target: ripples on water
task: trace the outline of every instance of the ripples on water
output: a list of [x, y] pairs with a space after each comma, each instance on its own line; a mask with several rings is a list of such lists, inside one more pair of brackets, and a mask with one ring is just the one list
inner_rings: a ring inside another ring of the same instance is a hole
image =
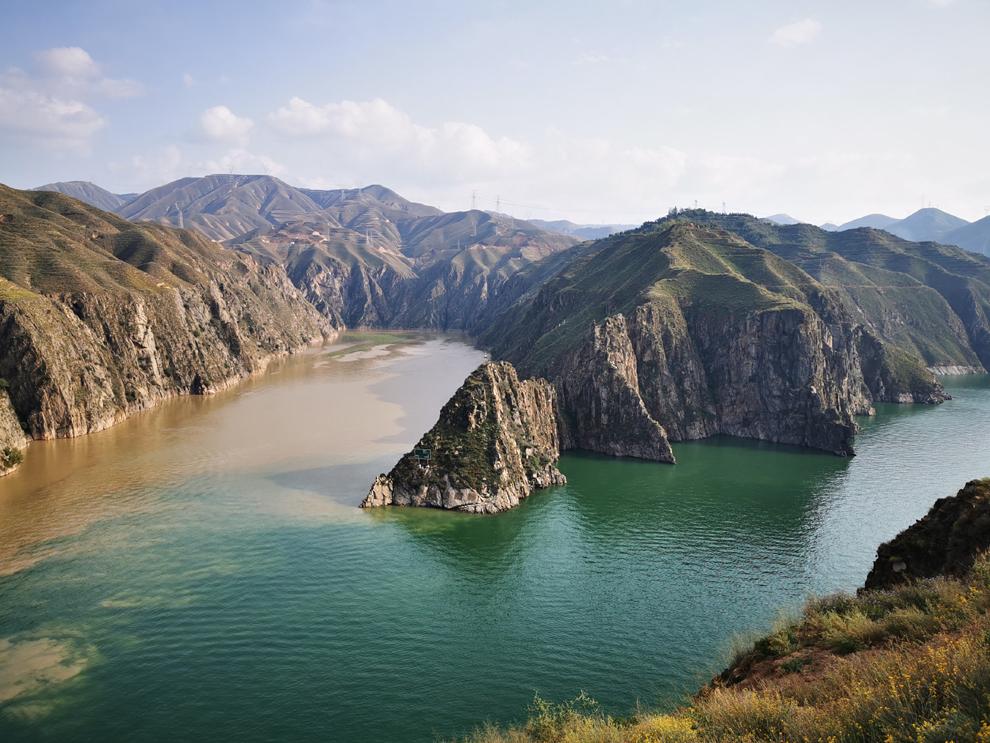
[[93, 437], [32, 447], [25, 469], [0, 485], [0, 738], [6, 740], [216, 740], [427, 741], [461, 732], [486, 719], [507, 721], [521, 716], [534, 691], [559, 699], [584, 689], [618, 713], [643, 704], [674, 704], [717, 671], [733, 635], [765, 629], [779, 609], [795, 609], [808, 593], [853, 588], [866, 576], [875, 548], [969, 478], [989, 474], [990, 387], [983, 378], [954, 381], [957, 400], [937, 408], [884, 407], [857, 440], [859, 456], [851, 460], [732, 440], [677, 445], [677, 467], [572, 454], [561, 460], [570, 485], [539, 494], [514, 511], [489, 518], [411, 509], [362, 512], [356, 508], [370, 481], [433, 422], [440, 405], [483, 356], [460, 343], [421, 338], [413, 343], [347, 353], [325, 352], [287, 362], [274, 373], [212, 400], [182, 400]]

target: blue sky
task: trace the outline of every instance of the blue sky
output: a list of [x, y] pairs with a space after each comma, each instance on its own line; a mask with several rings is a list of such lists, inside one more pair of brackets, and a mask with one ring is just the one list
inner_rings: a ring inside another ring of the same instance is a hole
[[990, 15], [988, 0], [924, 0], [712, 2], [377, 2], [91, 2], [7, 3], [0, 58], [0, 181], [22, 188], [57, 180], [86, 179], [119, 192], [143, 190], [179, 177], [214, 172], [268, 172], [298, 186], [329, 187], [384, 183], [409, 197], [453, 209], [494, 205], [517, 216], [631, 222], [653, 218], [676, 204], [766, 213], [785, 212], [809, 221], [842, 221], [874, 210], [901, 216], [929, 203], [973, 220], [990, 211], [990, 97], [986, 93], [990, 61], [985, 51]]

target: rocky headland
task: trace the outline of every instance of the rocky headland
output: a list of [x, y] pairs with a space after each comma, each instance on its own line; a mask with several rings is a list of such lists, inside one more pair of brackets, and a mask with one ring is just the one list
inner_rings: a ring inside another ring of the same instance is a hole
[[559, 455], [554, 388], [547, 381], [539, 379], [520, 380], [510, 363], [488, 362], [475, 370], [443, 408], [436, 424], [419, 441], [413, 451], [403, 456], [391, 471], [377, 477], [361, 507], [398, 506], [423, 506], [478, 513], [496, 513], [516, 506], [534, 490], [564, 483], [566, 479], [555, 466]]
[[865, 587], [869, 589], [888, 589], [910, 582], [942, 575], [956, 577], [965, 576], [971, 569], [978, 555], [990, 549], [990, 479], [969, 481], [956, 495], [939, 499], [925, 516], [899, 534], [892, 540], [881, 545], [878, 550], [877, 558], [866, 580]]

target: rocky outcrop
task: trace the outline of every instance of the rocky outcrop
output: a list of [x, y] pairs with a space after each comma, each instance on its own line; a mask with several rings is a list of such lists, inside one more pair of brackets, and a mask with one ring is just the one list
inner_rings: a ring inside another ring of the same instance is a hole
[[542, 379], [520, 380], [511, 364], [488, 362], [473, 372], [442, 410], [438, 422], [420, 440], [413, 451], [405, 455], [387, 475], [383, 474], [376, 479], [361, 507], [398, 506], [423, 506], [479, 513], [497, 513], [517, 505], [535, 489], [565, 483], [565, 478], [556, 467], [559, 451], [554, 388]]
[[866, 580], [865, 589], [889, 588], [917, 579], [941, 576], [963, 577], [969, 571], [978, 555], [990, 549], [990, 478], [970, 481], [955, 496], [939, 499], [925, 516], [878, 549], [877, 558]]
[[653, 302], [637, 307], [628, 320], [621, 313], [596, 324], [580, 349], [563, 360], [555, 380], [560, 388], [565, 447], [672, 462], [673, 457], [668, 440], [689, 440], [724, 434], [821, 449], [843, 455], [851, 454], [855, 427], [853, 414], [870, 412], [870, 404], [858, 370], [856, 348], [848, 329], [830, 328], [817, 316], [798, 308], [730, 314], [681, 311], [670, 303]]
[[0, 477], [14, 470], [20, 463], [23, 455], [22, 450], [27, 445], [27, 440], [9, 398], [6, 388], [6, 379], [0, 385]]
[[863, 328], [858, 345], [863, 377], [873, 401], [906, 404], [916, 403], [925, 404], [938, 404], [951, 399], [935, 376], [936, 372], [926, 368], [915, 358], [898, 348], [882, 341], [871, 332]]
[[564, 448], [579, 448], [619, 456], [631, 456], [673, 463], [674, 457], [665, 429], [650, 413], [641, 395], [637, 356], [626, 320], [622, 315], [616, 315], [593, 327], [588, 340], [561, 365], [562, 371], [557, 382], [561, 398], [561, 425]]
[[241, 286], [235, 277], [222, 289], [215, 282], [203, 287], [168, 287], [155, 294], [66, 294], [11, 302], [0, 299], [0, 374], [8, 383], [11, 402], [26, 430], [35, 440], [74, 436], [107, 428], [133, 412], [150, 408], [165, 399], [179, 394], [211, 394], [246, 376], [263, 370], [270, 360], [330, 334], [326, 324], [296, 294], [277, 268], [253, 266], [251, 280]]

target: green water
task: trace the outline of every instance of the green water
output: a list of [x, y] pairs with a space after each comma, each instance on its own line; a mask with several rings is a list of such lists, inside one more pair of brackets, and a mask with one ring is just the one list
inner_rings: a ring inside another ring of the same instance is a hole
[[537, 494], [516, 510], [490, 518], [412, 509], [363, 512], [356, 508], [372, 477], [410, 446], [481, 354], [456, 341], [422, 337], [384, 348], [331, 349], [287, 362], [270, 374], [212, 400], [181, 400], [86, 439], [33, 446], [23, 470], [0, 482], [0, 740], [117, 741], [201, 740], [426, 741], [463, 732], [485, 720], [510, 721], [521, 717], [534, 692], [560, 699], [584, 689], [618, 714], [640, 704], [675, 704], [718, 670], [733, 636], [764, 630], [781, 609], [794, 609], [808, 593], [855, 588], [864, 579], [876, 547], [972, 477], [990, 474], [990, 384], [982, 377], [952, 381], [956, 400], [936, 408], [884, 406], [858, 438], [854, 460], [729, 440], [677, 445], [678, 466], [569, 454], [560, 462], [570, 484]]

